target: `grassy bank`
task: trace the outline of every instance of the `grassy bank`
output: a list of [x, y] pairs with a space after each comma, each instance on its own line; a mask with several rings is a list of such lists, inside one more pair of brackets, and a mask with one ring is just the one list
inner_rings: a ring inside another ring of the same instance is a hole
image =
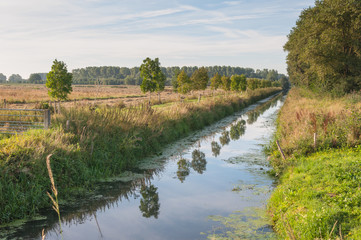
[[361, 155], [361, 94], [351, 94], [344, 97], [335, 99], [325, 96], [316, 95], [302, 89], [292, 89], [279, 115], [278, 122], [278, 128], [275, 136], [286, 155], [286, 160], [282, 159], [275, 143], [274, 142], [269, 150], [272, 155], [271, 161], [276, 173], [280, 178], [279, 184], [271, 197], [268, 207], [276, 231], [282, 239], [361, 239]]
[[[280, 91], [278, 88], [269, 88], [249, 92], [243, 95], [229, 95], [221, 98], [217, 97], [204, 100], [199, 103], [179, 103], [151, 109], [145, 106], [126, 108], [122, 105], [110, 107], [105, 106], [79, 107], [62, 110], [62, 114], [54, 115], [52, 129], [44, 131], [30, 131], [22, 135], [0, 139], [0, 224], [31, 216], [37, 213], [40, 208], [52, 206], [46, 192], [51, 192], [45, 161], [47, 155], [52, 153], [51, 164], [60, 200], [70, 200], [82, 196], [93, 188], [95, 183], [101, 179], [118, 175], [127, 170], [132, 170], [136, 171], [137, 163], [141, 158], [151, 154], [160, 154], [165, 145], [201, 128], [225, 117], [261, 99]], [[69, 119], [68, 128], [66, 123]]]

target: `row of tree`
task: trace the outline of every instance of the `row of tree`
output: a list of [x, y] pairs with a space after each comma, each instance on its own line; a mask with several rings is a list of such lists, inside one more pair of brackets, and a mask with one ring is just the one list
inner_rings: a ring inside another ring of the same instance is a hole
[[[174, 91], [182, 94], [186, 94], [193, 91], [205, 90], [208, 86], [210, 81], [210, 86], [212, 90], [217, 90], [219, 87], [225, 91], [244, 91], [247, 89], [253, 90], [259, 88], [263, 88], [277, 86], [285, 88], [289, 87], [287, 78], [283, 77], [279, 80], [270, 80], [254, 78], [247, 78], [244, 74], [228, 76], [222, 76], [217, 72], [210, 80], [209, 75], [209, 73], [206, 67], [197, 68], [190, 76], [189, 76], [185, 70], [179, 71], [174, 75], [171, 81]], [[165, 86], [166, 76], [163, 72], [158, 58], [153, 59], [146, 58], [140, 68], [140, 74], [143, 80], [140, 86], [143, 93], [149, 92], [149, 98], [152, 92], [158, 92], [158, 94], [163, 91]], [[199, 101], [201, 96], [199, 95]]]
[[[143, 79], [141, 75], [141, 69], [138, 67], [129, 68], [123, 67], [90, 67], [72, 70], [75, 85], [76, 84], [94, 84], [94, 82], [99, 81], [106, 85], [116, 85], [120, 84], [137, 85], [141, 85]], [[217, 73], [226, 76], [239, 75], [243, 74], [249, 78], [259, 78], [274, 81], [286, 76], [278, 73], [277, 70], [270, 70], [266, 69], [260, 70], [255, 70], [251, 68], [247, 68], [224, 66], [212, 66], [206, 67], [209, 77], [211, 77]], [[173, 78], [178, 75], [179, 72], [183, 71], [190, 76], [200, 68], [196, 67], [189, 67], [186, 66], [182, 67], [161, 67], [161, 70], [165, 76], [165, 85], [170, 85]]]
[[[123, 84], [132, 85], [141, 85], [143, 80], [141, 76], [141, 72], [139, 67], [128, 68], [123, 67], [102, 66], [104, 67], [89, 67], [72, 70], [74, 84], [91, 84], [114, 85], [119, 85]], [[207, 70], [209, 78], [213, 76], [217, 73], [222, 76], [244, 75], [248, 78], [258, 78], [273, 81], [279, 80], [281, 78], [286, 76], [278, 73], [277, 70], [270, 70], [266, 69], [260, 70], [255, 70], [251, 68], [247, 68], [224, 66], [212, 66], [210, 67], [203, 67]], [[13, 83], [23, 83], [44, 84], [46, 81], [46, 77], [47, 73], [32, 73], [28, 79], [24, 79], [18, 74], [12, 74], [8, 80], [5, 75], [0, 73], [0, 82], [4, 83], [7, 81]], [[189, 67], [186, 66], [182, 67], [160, 67], [165, 76], [165, 85], [171, 85], [174, 78], [182, 71], [183, 71], [190, 76], [200, 68], [196, 67]]]
[[353, 91], [357, 91], [361, 89], [361, 0], [317, 0], [314, 7], [311, 7], [303, 11], [288, 37], [288, 41], [283, 48], [288, 52], [287, 58], [288, 72], [291, 82], [295, 85], [309, 88], [315, 91], [326, 92], [332, 92], [337, 95]]
[[4, 74], [0, 73], [0, 83], [29, 83], [40, 84], [44, 84], [46, 81], [46, 77], [47, 73], [32, 73], [29, 78], [30, 79], [23, 79], [21, 75], [17, 74], [13, 74], [8, 77], [10, 78], [7, 78]]

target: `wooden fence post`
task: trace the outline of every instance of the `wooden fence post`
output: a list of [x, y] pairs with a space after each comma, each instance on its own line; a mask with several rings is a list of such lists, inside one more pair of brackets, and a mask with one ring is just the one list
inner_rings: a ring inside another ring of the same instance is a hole
[[284, 160], [286, 160], [285, 156], [281, 147], [278, 140], [276, 140], [277, 145], [283, 159]]
[[317, 144], [317, 134], [315, 131], [314, 136], [314, 148], [316, 148]]
[[48, 109], [44, 111], [44, 129], [48, 129], [50, 128], [50, 124], [51, 114], [49, 109]]
[[66, 131], [69, 131], [70, 125], [70, 121], [68, 119], [66, 122]]

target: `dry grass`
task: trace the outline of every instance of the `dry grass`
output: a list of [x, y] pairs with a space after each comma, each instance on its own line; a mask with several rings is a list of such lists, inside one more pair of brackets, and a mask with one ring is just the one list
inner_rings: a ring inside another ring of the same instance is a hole
[[[330, 147], [339, 145], [338, 141], [341, 141], [337, 135], [341, 128], [346, 128], [350, 127], [346, 123], [355, 124], [358, 122], [350, 123], [351, 115], [355, 113], [360, 114], [361, 112], [361, 102], [350, 103], [349, 96], [343, 98], [333, 99], [323, 96], [323, 97], [312, 95], [305, 96], [305, 93], [300, 89], [292, 89], [289, 94], [288, 98], [285, 103], [282, 111], [280, 115], [279, 121], [282, 125], [278, 137], [282, 146], [287, 150], [288, 148], [288, 153], [295, 149], [301, 148], [303, 143], [308, 142], [310, 146], [312, 146], [314, 133], [317, 133], [318, 139], [327, 138], [330, 142]], [[352, 129], [348, 129], [349, 136], [346, 136], [347, 141], [351, 143], [354, 142], [353, 135]]]
[[[112, 106], [117, 105], [121, 102], [127, 106], [133, 105], [137, 105], [149, 100], [149, 95], [142, 93], [139, 86], [128, 85], [110, 86], [101, 86], [87, 85], [85, 86], [73, 85], [73, 91], [69, 96], [69, 101], [63, 104], [63, 106], [72, 106], [76, 104], [85, 105], [95, 105], [104, 104]], [[0, 104], [6, 99], [8, 108], [25, 108], [30, 109], [35, 107], [38, 102], [51, 100], [47, 93], [47, 88], [43, 85], [24, 84], [20, 85], [0, 85]], [[180, 95], [173, 92], [171, 87], [166, 87], [166, 89], [160, 94], [162, 103], [172, 102], [176, 102], [180, 100]], [[152, 100], [153, 104], [158, 104], [158, 97], [156, 93], [152, 93]], [[186, 98], [195, 99], [198, 97], [198, 93], [194, 92], [186, 96]], [[201, 94], [205, 97], [212, 95], [212, 91], [208, 89]], [[223, 91], [219, 91], [215, 94], [219, 94]]]

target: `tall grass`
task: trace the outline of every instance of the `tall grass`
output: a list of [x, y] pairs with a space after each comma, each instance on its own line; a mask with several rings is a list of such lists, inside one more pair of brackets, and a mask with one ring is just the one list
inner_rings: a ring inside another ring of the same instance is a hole
[[[52, 130], [32, 130], [20, 136], [14, 136], [0, 140], [0, 210], [0, 224], [35, 214], [39, 208], [52, 206], [45, 192], [50, 192], [46, 165], [43, 160], [51, 153], [53, 178], [57, 185], [58, 198], [64, 200], [83, 195], [93, 187], [95, 182], [101, 179], [117, 175], [127, 170], [135, 169], [139, 160], [150, 154], [159, 153], [166, 144], [185, 136], [192, 131], [199, 129], [235, 112], [248, 105], [273, 94], [281, 90], [276, 88], [261, 89], [248, 93], [248, 96], [232, 95], [222, 98], [209, 98], [198, 103], [177, 103], [166, 107], [156, 108], [150, 108], [146, 105], [129, 107], [89, 106], [80, 106], [68, 109], [62, 109], [61, 114], [56, 114], [52, 120]], [[67, 128], [66, 121], [70, 121]]]
[[[352, 147], [361, 144], [361, 103], [353, 100], [361, 95], [352, 94], [344, 97], [335, 99], [328, 96], [320, 96], [302, 89], [295, 88], [291, 90], [281, 111], [278, 118], [278, 127], [274, 139], [278, 139], [287, 157], [292, 159], [322, 150], [333, 148]], [[284, 167], [291, 162], [283, 162], [277, 149], [276, 143], [274, 141], [269, 152], [274, 157], [273, 164], [276, 171], [281, 172]], [[313, 140], [316, 132], [316, 144]]]

